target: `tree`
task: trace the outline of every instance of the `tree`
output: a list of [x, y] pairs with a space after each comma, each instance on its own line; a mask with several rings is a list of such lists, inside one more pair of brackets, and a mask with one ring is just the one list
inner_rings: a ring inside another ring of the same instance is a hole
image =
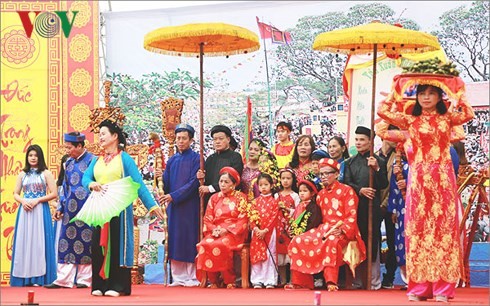
[[[288, 101], [294, 99], [299, 103], [310, 102], [316, 100], [320, 103], [328, 105], [334, 103], [342, 88], [341, 79], [347, 57], [325, 52], [318, 52], [311, 49], [315, 38], [320, 33], [367, 23], [376, 20], [390, 24], [399, 23], [406, 28], [418, 30], [419, 26], [415, 21], [401, 18], [402, 12], [397, 15], [388, 5], [379, 3], [353, 5], [348, 12], [330, 12], [326, 14], [317, 16], [306, 16], [300, 19], [294, 28], [288, 30], [294, 39], [290, 45], [279, 46], [274, 53], [280, 63], [272, 69], [272, 79], [283, 97], [277, 100], [281, 102], [279, 109]], [[294, 97], [295, 90], [298, 86], [302, 87], [303, 95]], [[309, 107], [315, 108], [315, 105]]]
[[441, 45], [450, 59], [455, 62], [463, 78], [475, 81], [485, 81], [489, 80], [489, 1], [476, 1], [471, 3], [470, 7], [462, 6], [445, 12], [440, 18], [440, 25], [441, 29], [431, 33], [437, 36]]
[[[199, 96], [199, 78], [192, 76], [190, 72], [177, 69], [177, 71], [167, 72], [163, 74], [155, 73], [145, 74], [139, 80], [129, 75], [125, 75], [118, 73], [114, 73], [107, 78], [113, 82], [112, 89], [112, 95], [114, 102], [111, 106], [121, 107], [121, 109], [126, 116], [126, 125], [128, 130], [143, 131], [141, 130], [154, 131], [160, 131], [162, 122], [160, 101], [166, 98], [171, 97], [180, 98], [185, 100], [196, 100]], [[213, 85], [209, 82], [205, 82], [204, 86], [209, 88]]]

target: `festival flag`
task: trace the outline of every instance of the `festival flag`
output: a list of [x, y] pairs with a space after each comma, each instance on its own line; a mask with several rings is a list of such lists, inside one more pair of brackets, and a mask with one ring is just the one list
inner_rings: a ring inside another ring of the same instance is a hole
[[282, 31], [270, 25], [268, 25], [262, 22], [260, 22], [258, 17], [256, 17], [257, 22], [259, 29], [261, 38], [266, 39], [271, 38], [272, 42], [274, 43], [283, 44], [287, 44], [291, 42], [291, 34], [288, 32]]
[[287, 44], [291, 42], [291, 36], [289, 32], [285, 32], [281, 31], [274, 27], [272, 27], [272, 43], [283, 44]]
[[252, 123], [252, 103], [249, 95], [247, 98], [247, 107], [246, 120], [244, 130], [244, 136], [241, 151], [242, 158], [244, 163], [245, 164], [248, 159], [249, 155], [248, 147], [251, 139], [253, 138]]
[[272, 38], [272, 28], [271, 26], [264, 23], [260, 22], [258, 17], [256, 17], [257, 22], [259, 29], [261, 38], [263, 39]]
[[348, 99], [350, 99], [349, 90], [350, 85], [351, 81], [352, 73], [351, 71], [347, 72], [348, 75], [346, 75], [347, 68], [351, 55], [349, 54], [347, 58], [342, 76], [342, 84], [344, 96]]

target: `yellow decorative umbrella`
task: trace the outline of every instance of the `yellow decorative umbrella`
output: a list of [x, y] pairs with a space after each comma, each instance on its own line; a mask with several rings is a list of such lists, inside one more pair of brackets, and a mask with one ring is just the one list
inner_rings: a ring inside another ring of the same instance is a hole
[[[147, 33], [144, 38], [144, 48], [152, 52], [177, 56], [198, 56], [200, 60], [200, 167], [204, 171], [204, 156], [203, 147], [204, 143], [203, 118], [204, 109], [203, 96], [203, 56], [227, 56], [237, 54], [244, 54], [258, 50], [260, 47], [259, 38], [255, 33], [249, 30], [238, 26], [222, 23], [196, 23], [176, 26], [163, 27]], [[202, 235], [203, 197], [201, 197], [200, 228], [200, 238]]]
[[379, 46], [378, 51], [388, 54], [419, 53], [429, 51], [440, 50], [439, 42], [435, 36], [422, 32], [382, 23], [374, 21], [370, 23], [348, 28], [334, 30], [317, 35], [313, 44], [313, 50], [326, 51], [335, 53], [364, 54], [374, 52], [374, 48]]
[[[372, 101], [371, 108], [371, 131], [374, 131], [375, 98], [376, 80], [377, 52], [383, 52], [390, 55], [399, 55], [405, 53], [420, 53], [438, 50], [441, 48], [436, 37], [426, 33], [374, 21], [370, 23], [353, 27], [335, 30], [319, 34], [315, 39], [312, 48], [319, 51], [328, 51], [334, 53], [359, 54], [373, 53]], [[369, 200], [368, 233], [368, 243], [367, 250], [368, 254], [367, 288], [371, 288], [372, 237], [372, 200]], [[371, 142], [370, 155], [373, 156], [374, 135], [371, 132]], [[373, 187], [373, 170], [371, 170], [369, 177], [369, 186]]]

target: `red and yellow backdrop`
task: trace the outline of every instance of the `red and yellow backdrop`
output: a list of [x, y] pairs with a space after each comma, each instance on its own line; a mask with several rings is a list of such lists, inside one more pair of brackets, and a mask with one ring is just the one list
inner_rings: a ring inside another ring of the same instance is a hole
[[[90, 109], [98, 106], [99, 88], [98, 48], [99, 44], [99, 10], [97, 1], [2, 1], [0, 3], [1, 37], [1, 148], [0, 156], [1, 202], [0, 279], [2, 287], [9, 284], [13, 233], [17, 211], [20, 206], [13, 200], [13, 190], [17, 176], [24, 166], [26, 150], [29, 145], [38, 144], [42, 147], [50, 170], [57, 176], [62, 155], [63, 132], [79, 131], [86, 134], [89, 142], [93, 142], [93, 135], [88, 131]], [[66, 12], [66, 21], [56, 12]], [[22, 20], [22, 14], [28, 14], [29, 20]], [[71, 25], [71, 30], [67, 36], [66, 31]], [[29, 38], [28, 31], [32, 30]]]

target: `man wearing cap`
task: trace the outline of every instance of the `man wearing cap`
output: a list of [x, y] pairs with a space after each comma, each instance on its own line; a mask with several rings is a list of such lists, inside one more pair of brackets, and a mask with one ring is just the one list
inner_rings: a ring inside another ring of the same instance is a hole
[[[291, 259], [291, 269], [302, 273], [295, 279], [304, 287], [312, 288], [313, 282], [312, 277], [307, 275], [323, 271], [328, 291], [337, 291], [338, 270], [340, 266], [344, 264], [344, 250], [350, 250], [347, 252], [356, 252], [356, 256], [346, 256], [350, 259], [348, 263], [353, 270], [365, 257], [365, 245], [361, 238], [357, 223], [357, 211], [358, 197], [350, 186], [338, 182], [340, 164], [335, 160], [328, 158], [322, 158], [319, 163], [321, 180], [325, 188], [318, 193], [316, 200], [322, 211], [322, 224], [312, 231], [307, 232], [293, 239], [289, 247], [289, 255]], [[347, 248], [347, 244], [354, 240], [352, 248]], [[293, 286], [293, 290], [299, 288]]]
[[276, 129], [276, 136], [279, 143], [277, 143], [273, 146], [271, 151], [276, 158], [278, 165], [279, 169], [283, 168], [291, 161], [294, 151], [294, 143], [290, 140], [290, 135], [292, 131], [292, 127], [291, 123], [282, 121], [277, 124]]
[[57, 279], [51, 284], [45, 286], [45, 288], [53, 289], [60, 288], [72, 288], [75, 283], [77, 288], [86, 288], [91, 285], [92, 274], [91, 257], [91, 250], [92, 228], [81, 221], [69, 222], [80, 211], [89, 195], [89, 191], [82, 186], [82, 178], [92, 159], [93, 155], [84, 148], [85, 135], [78, 132], [64, 133], [64, 146], [69, 157], [64, 165], [65, 169], [65, 174], [63, 180], [63, 194], [60, 198], [60, 204], [54, 215], [55, 220], [62, 220], [62, 222], [58, 244], [58, 250]]
[[193, 127], [187, 124], [178, 124], [175, 129], [177, 153], [170, 158], [163, 174], [163, 178], [165, 195], [159, 199], [160, 203], [167, 205], [168, 225], [168, 257], [170, 261], [172, 280], [171, 286], [198, 286], [199, 282], [196, 277], [196, 271], [194, 262], [197, 254], [196, 245], [198, 243], [199, 227], [199, 218], [200, 202], [198, 189], [199, 185], [196, 174], [200, 166], [200, 161], [199, 154], [193, 151], [190, 147], [193, 141], [195, 131]]
[[213, 145], [216, 152], [212, 154], [206, 159], [205, 166], [205, 173], [199, 170], [196, 177], [199, 179], [205, 178], [204, 185], [199, 187], [199, 193], [205, 197], [205, 205], [207, 205], [210, 195], [219, 191], [220, 191], [219, 182], [219, 171], [224, 167], [228, 166], [234, 168], [239, 174], [241, 176], [243, 169], [243, 162], [240, 154], [230, 149], [230, 142], [232, 138], [231, 130], [227, 126], [221, 125], [216, 125], [211, 130], [211, 136], [213, 139]]
[[[380, 211], [380, 205], [381, 201], [380, 194], [381, 190], [388, 186], [388, 182], [386, 170], [386, 163], [378, 155], [370, 156], [371, 138], [371, 129], [362, 126], [358, 126], [355, 131], [355, 145], [358, 153], [347, 160], [345, 164], [344, 182], [353, 188], [359, 198], [357, 222], [363, 240], [366, 246], [368, 245], [368, 216], [369, 200], [371, 199], [373, 204], [372, 213], [372, 264], [371, 288], [376, 290], [381, 288], [379, 251], [380, 249], [380, 226], [381, 222]], [[356, 275], [355, 287], [366, 286], [360, 284], [366, 280], [367, 266], [366, 260], [360, 266]], [[372, 168], [373, 174], [373, 188], [369, 187], [369, 173]]]

